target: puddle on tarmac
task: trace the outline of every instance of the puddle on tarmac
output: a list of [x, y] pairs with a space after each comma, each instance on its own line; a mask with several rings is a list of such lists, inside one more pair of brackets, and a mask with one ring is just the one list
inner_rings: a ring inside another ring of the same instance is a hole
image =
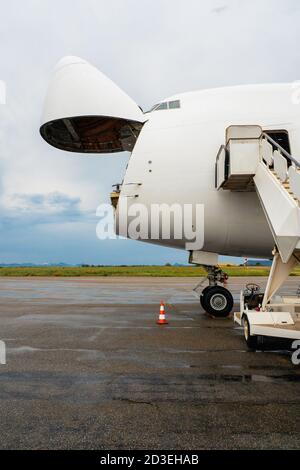
[[[221, 382], [238, 382], [247, 384], [248, 383], [256, 383], [260, 382], [265, 383], [275, 383], [296, 382], [300, 382], [300, 375], [294, 374], [271, 375], [269, 376], [265, 375], [251, 374], [201, 374], [200, 376], [196, 376], [198, 380], [212, 381]], [[190, 368], [197, 368], [200, 366], [195, 366], [191, 365]]]
[[238, 365], [223, 365], [225, 366], [220, 366], [224, 369], [238, 369], [236, 370], [242, 369], [242, 366]]
[[[0, 287], [0, 298], [3, 300], [20, 300], [24, 303], [47, 304], [55, 305], [60, 304], [66, 304], [70, 305], [79, 304], [117, 304], [136, 305], [140, 304], [144, 305], [157, 304], [160, 300], [166, 296], [166, 287], [156, 284], [146, 288], [144, 283], [129, 285], [123, 281], [116, 280], [116, 282], [108, 285], [101, 280], [101, 278], [97, 278], [96, 282], [91, 279], [69, 279], [65, 278], [59, 279], [53, 278], [48, 280], [24, 279], [13, 280], [13, 279], [3, 281]], [[183, 288], [179, 289], [173, 285], [168, 288], [168, 303], [191, 304], [195, 304], [195, 299], [190, 290]]]

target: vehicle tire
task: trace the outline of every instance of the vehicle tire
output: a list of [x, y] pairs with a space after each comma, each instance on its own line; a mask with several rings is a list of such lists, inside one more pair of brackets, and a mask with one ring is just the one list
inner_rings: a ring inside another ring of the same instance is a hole
[[228, 290], [223, 287], [215, 286], [208, 289], [205, 293], [203, 297], [203, 302], [204, 308], [206, 312], [215, 317], [222, 318], [228, 317], [232, 311], [234, 304], [233, 296]]
[[213, 287], [215, 286], [207, 286], [202, 292], [200, 298], [200, 303], [203, 309], [206, 311], [206, 304], [205, 299], [208, 291]]
[[251, 336], [251, 329], [249, 321], [247, 316], [244, 316], [243, 319], [244, 334], [245, 340], [249, 349], [252, 350], [256, 350], [258, 347], [258, 336]]

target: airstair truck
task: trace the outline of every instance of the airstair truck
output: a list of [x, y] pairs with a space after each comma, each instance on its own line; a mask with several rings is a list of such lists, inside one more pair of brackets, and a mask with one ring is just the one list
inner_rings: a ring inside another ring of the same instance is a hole
[[220, 191], [256, 191], [274, 238], [275, 246], [273, 254], [273, 262], [265, 291], [261, 293], [259, 285], [249, 283], [241, 293], [240, 302], [240, 312], [234, 314], [234, 321], [244, 328], [244, 337], [250, 349], [257, 349], [264, 337], [292, 340], [300, 340], [300, 298], [296, 296], [281, 296], [276, 295], [279, 289], [286, 280], [295, 266], [300, 262], [300, 164], [279, 142], [284, 142], [286, 136], [282, 136], [281, 140], [272, 135], [272, 132], [264, 131], [260, 126], [251, 125], [247, 126], [230, 126], [226, 132], [226, 143], [220, 148], [216, 163], [216, 188]]

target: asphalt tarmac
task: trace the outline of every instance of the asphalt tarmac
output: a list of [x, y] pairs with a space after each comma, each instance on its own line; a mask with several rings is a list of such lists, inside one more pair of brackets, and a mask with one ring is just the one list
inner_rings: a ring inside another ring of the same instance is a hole
[[[289, 353], [280, 349], [254, 353], [247, 350], [241, 329], [234, 325], [232, 319], [214, 320], [203, 314], [197, 296], [193, 291], [198, 279], [116, 278], [80, 279], [6, 279], [0, 279], [0, 340], [5, 341], [7, 350], [7, 365], [0, 365], [0, 449], [155, 449], [182, 450], [205, 449], [299, 449], [300, 442], [300, 368], [292, 365]], [[167, 303], [168, 326], [160, 327], [156, 325], [161, 299]], [[230, 286], [237, 300], [241, 288], [249, 279], [234, 278]], [[300, 282], [298, 278], [290, 278], [283, 291], [294, 294]], [[264, 284], [266, 279], [257, 278], [253, 281]]]

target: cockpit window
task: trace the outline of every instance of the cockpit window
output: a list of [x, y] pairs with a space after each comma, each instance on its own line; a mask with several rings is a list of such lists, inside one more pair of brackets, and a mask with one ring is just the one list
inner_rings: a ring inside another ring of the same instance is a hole
[[176, 100], [168, 102], [163, 102], [155, 105], [149, 112], [151, 112], [161, 110], [175, 109], [179, 109], [181, 108], [181, 104], [180, 100]]
[[157, 110], [164, 110], [168, 109], [168, 104], [169, 103], [166, 102], [162, 103], [156, 106], [154, 110], [156, 111]]
[[179, 109], [180, 107], [180, 101], [178, 100], [174, 100], [176, 101], [170, 101], [169, 104], [169, 109]]

